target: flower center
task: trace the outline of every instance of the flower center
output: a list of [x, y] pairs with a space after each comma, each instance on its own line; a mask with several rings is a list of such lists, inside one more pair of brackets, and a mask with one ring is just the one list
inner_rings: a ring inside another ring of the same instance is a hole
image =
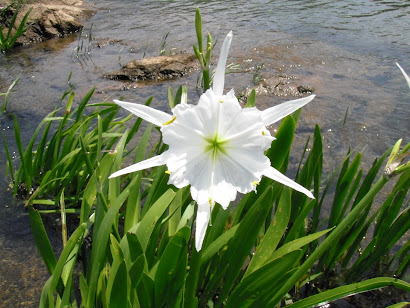
[[205, 147], [205, 152], [211, 151], [212, 152], [212, 156], [215, 158], [219, 151], [225, 154], [226, 154], [226, 149], [224, 149], [223, 145], [227, 143], [227, 140], [221, 140], [218, 135], [216, 135], [212, 138], [205, 138], [205, 139], [207, 142], [206, 149]]

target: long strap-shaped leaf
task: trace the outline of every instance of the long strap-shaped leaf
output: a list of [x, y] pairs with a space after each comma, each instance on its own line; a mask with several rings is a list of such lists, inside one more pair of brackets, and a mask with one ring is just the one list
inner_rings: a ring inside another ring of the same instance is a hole
[[326, 291], [316, 295], [311, 296], [305, 299], [299, 301], [286, 307], [291, 308], [296, 308], [311, 307], [318, 304], [342, 298], [347, 296], [356, 294], [388, 286], [393, 286], [404, 290], [410, 293], [410, 284], [404, 281], [398, 279], [387, 277], [378, 277], [380, 278], [375, 278], [356, 283], [351, 284]]

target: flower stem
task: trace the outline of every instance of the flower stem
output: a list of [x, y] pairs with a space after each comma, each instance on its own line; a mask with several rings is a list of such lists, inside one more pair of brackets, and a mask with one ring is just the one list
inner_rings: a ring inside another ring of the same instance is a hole
[[204, 88], [204, 92], [206, 92], [210, 87], [210, 78], [209, 69], [204, 69], [203, 72], [203, 78]]
[[300, 279], [313, 265], [320, 256], [327, 251], [329, 247], [339, 240], [344, 233], [345, 229], [352, 225], [357, 219], [362, 211], [367, 205], [388, 181], [388, 177], [382, 175], [369, 191], [356, 206], [329, 235], [323, 242], [308, 258], [280, 289], [269, 303], [269, 307], [274, 307]]

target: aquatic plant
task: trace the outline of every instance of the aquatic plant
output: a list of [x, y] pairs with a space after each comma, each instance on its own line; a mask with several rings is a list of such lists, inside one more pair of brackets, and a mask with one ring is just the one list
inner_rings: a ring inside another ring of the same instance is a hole
[[[407, 243], [395, 255], [389, 251], [409, 229], [410, 218], [407, 197], [410, 183], [410, 163], [404, 161], [410, 150], [410, 143], [401, 148], [401, 140], [374, 163], [366, 175], [360, 169], [361, 153], [349, 153], [324, 186], [322, 167], [323, 157], [322, 138], [319, 126], [315, 127], [313, 142], [307, 141], [296, 176], [296, 183], [313, 191], [314, 200], [267, 177], [262, 177], [254, 192], [248, 192], [225, 210], [217, 202], [213, 207], [200, 251], [196, 250], [192, 232], [198, 206], [193, 199], [188, 186], [178, 188], [168, 185], [171, 176], [162, 164], [114, 178], [108, 176], [120, 169], [126, 157], [134, 156], [133, 163], [156, 160], [170, 150], [161, 139], [149, 150], [149, 142], [153, 129], [152, 123], [143, 131], [136, 147], [130, 149], [130, 141], [140, 129], [141, 118], [128, 130], [124, 125], [131, 117], [117, 118], [118, 106], [106, 103], [88, 104], [93, 92], [89, 92], [73, 112], [74, 93], [71, 88], [62, 97], [67, 100], [65, 108], [57, 109], [42, 121], [43, 136], [34, 152], [33, 139], [23, 152], [17, 124], [15, 128], [21, 163], [15, 177], [15, 187], [22, 183], [27, 187], [44, 187], [36, 190], [27, 203], [34, 238], [50, 274], [41, 294], [40, 307], [271, 307], [287, 305], [291, 307], [309, 307], [357, 293], [388, 286], [410, 291], [410, 283], [400, 279], [405, 273], [409, 263]], [[270, 148], [265, 153], [272, 167], [285, 174], [289, 163], [290, 151], [300, 110], [282, 119]], [[40, 216], [51, 212], [62, 214], [63, 250], [57, 259]], [[171, 109], [186, 108], [187, 94], [185, 87], [180, 87], [174, 96], [170, 88], [168, 95]], [[324, 219], [321, 214], [330, 186], [338, 174], [330, 217]], [[64, 217], [72, 213], [79, 217], [79, 226], [68, 235]], [[373, 204], [385, 184], [397, 180], [382, 203]], [[377, 221], [377, 225], [368, 244], [363, 241], [364, 234], [368, 234], [369, 226]], [[216, 74], [212, 90], [222, 92], [220, 74]], [[398, 277], [364, 278], [376, 269], [375, 276], [386, 275]], [[251, 92], [247, 105], [255, 106], [255, 92]], [[199, 9], [196, 21], [197, 36], [201, 35]], [[327, 284], [335, 272], [342, 275], [332, 284]], [[154, 123], [160, 125], [174, 118], [167, 114], [165, 119]], [[51, 130], [49, 123], [56, 123], [55, 134], [44, 133]], [[79, 293], [76, 294], [75, 281], [79, 281]], [[367, 245], [364, 251], [359, 254], [358, 247]], [[153, 110], [132, 105], [141, 110]], [[327, 220], [327, 229], [321, 229]], [[51, 189], [57, 180], [56, 190]], [[397, 305], [404, 308], [406, 302]], [[37, 173], [32, 170], [46, 170]]]
[[17, 17], [22, 6], [23, 0], [18, 0], [17, 3], [13, 2], [4, 8], [0, 12], [0, 19], [10, 9], [15, 10], [10, 20], [6, 20], [6, 24], [8, 24], [8, 29], [6, 30], [6, 34], [3, 33], [4, 29], [0, 24], [0, 50], [3, 52], [12, 48], [14, 45], [18, 37], [19, 37], [28, 29], [29, 25], [27, 25], [27, 21], [30, 13], [32, 9], [31, 8], [26, 12], [21, 21], [19, 25], [15, 28]]

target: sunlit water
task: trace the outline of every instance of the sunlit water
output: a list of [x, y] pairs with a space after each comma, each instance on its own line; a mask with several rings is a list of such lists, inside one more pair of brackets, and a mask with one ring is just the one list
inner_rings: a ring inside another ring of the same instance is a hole
[[[144, 102], [150, 95], [154, 96], [153, 106], [167, 111], [167, 88], [187, 84], [190, 99], [195, 102], [199, 96], [195, 90], [197, 74], [166, 83], [136, 84], [126, 91], [122, 90], [126, 84], [103, 79], [102, 74], [116, 70], [132, 59], [158, 55], [164, 36], [168, 33], [165, 48], [168, 52], [191, 52], [195, 39], [194, 25], [195, 7], [200, 7], [203, 18], [204, 32], [211, 32], [214, 41], [218, 41], [216, 52], [225, 35], [233, 29], [234, 35], [229, 61], [240, 64], [241, 71], [227, 76], [225, 89], [234, 88], [237, 94], [251, 85], [255, 67], [264, 63], [266, 68], [260, 72], [267, 77], [282, 74], [297, 77], [300, 83], [314, 88], [317, 98], [303, 109], [291, 162], [296, 167], [305, 139], [313, 134], [315, 122], [320, 125], [324, 139], [326, 170], [334, 168], [350, 147], [355, 151], [365, 150], [364, 166], [368, 167], [374, 158], [381, 155], [400, 137], [408, 141], [410, 126], [410, 92], [395, 62], [399, 62], [410, 74], [410, 25], [409, 21], [410, 5], [409, 1], [195, 1], [89, 1], [95, 6], [96, 14], [86, 22], [82, 36], [58, 39], [19, 49], [6, 56], [0, 54], [0, 92], [4, 92], [15, 78], [20, 77], [19, 83], [10, 99], [8, 111], [17, 115], [26, 142], [42, 118], [54, 109], [67, 85], [67, 76], [72, 72], [71, 82], [75, 87], [77, 102], [95, 85], [96, 91], [93, 102], [124, 96], [127, 101]], [[28, 307], [37, 305], [41, 288], [47, 276], [30, 234], [28, 218], [22, 207], [14, 203], [7, 188], [8, 178], [4, 178], [5, 154], [4, 147], [0, 146], [0, 240], [0, 303], [6, 303], [4, 307]], [[0, 130], [11, 143], [13, 136], [13, 117], [0, 115]], [[290, 98], [268, 96], [257, 98], [260, 109], [277, 104]]]

